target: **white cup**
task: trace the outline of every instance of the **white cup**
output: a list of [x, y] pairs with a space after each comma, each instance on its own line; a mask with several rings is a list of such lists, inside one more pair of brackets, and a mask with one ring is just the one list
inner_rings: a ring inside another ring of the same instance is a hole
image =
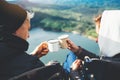
[[66, 40], [68, 39], [69, 35], [62, 35], [58, 37], [58, 39], [60, 43], [61, 48], [66, 49], [68, 46]]
[[60, 46], [59, 45], [59, 41], [55, 39], [53, 40], [49, 40], [48, 43], [48, 48], [50, 52], [57, 52], [59, 50]]

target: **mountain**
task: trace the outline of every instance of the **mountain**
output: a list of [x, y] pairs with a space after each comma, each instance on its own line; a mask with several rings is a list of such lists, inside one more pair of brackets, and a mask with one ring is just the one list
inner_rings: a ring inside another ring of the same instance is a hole
[[34, 2], [34, 3], [38, 4], [42, 3], [43, 4], [52, 4], [56, 5], [69, 6], [77, 6], [84, 5], [94, 7], [102, 7], [106, 6], [111, 7], [109, 6], [114, 7], [118, 7], [120, 3], [120, 0], [17, 0], [14, 2], [25, 4], [26, 5]]
[[103, 5], [110, 6], [119, 6], [120, 2], [120, 0], [54, 0], [55, 5], [56, 4], [63, 5], [69, 5], [73, 6], [82, 5], [86, 5], [99, 6], [105, 6]]

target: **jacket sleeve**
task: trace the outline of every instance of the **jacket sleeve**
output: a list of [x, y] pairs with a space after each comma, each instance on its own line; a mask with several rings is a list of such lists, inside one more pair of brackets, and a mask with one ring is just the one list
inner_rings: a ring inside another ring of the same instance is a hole
[[71, 68], [70, 73], [70, 77], [74, 80], [81, 80], [80, 74], [79, 74], [78, 70], [72, 70]]
[[84, 49], [80, 47], [79, 48], [78, 52], [75, 53], [78, 58], [84, 60], [84, 57], [87, 56], [91, 58], [99, 58], [99, 56], [95, 54]]
[[61, 71], [61, 66], [57, 64], [53, 64], [55, 65], [46, 66], [38, 68], [36, 68], [32, 70], [28, 71], [17, 76], [15, 76], [9, 79], [10, 80], [47, 80], [53, 75], [56, 73]]

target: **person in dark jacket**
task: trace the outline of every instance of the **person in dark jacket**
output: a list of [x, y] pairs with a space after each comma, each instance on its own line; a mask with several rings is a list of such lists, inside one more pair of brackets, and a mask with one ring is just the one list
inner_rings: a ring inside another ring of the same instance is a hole
[[[47, 79], [50, 75], [47, 76], [46, 73], [48, 74], [49, 72], [42, 70], [41, 74], [46, 75], [44, 77], [44, 79], [42, 75], [41, 76], [42, 78], [40, 78], [40, 74], [37, 74], [36, 78], [34, 78], [34, 74], [36, 74], [37, 73], [35, 68], [45, 67], [44, 63], [39, 60], [39, 58], [47, 54], [49, 50], [48, 51], [48, 46], [46, 42], [44, 42], [37, 46], [37, 48], [33, 51], [31, 55], [27, 54], [26, 52], [28, 48], [29, 45], [27, 41], [26, 41], [29, 36], [30, 22], [30, 16], [28, 12], [19, 6], [18, 5], [9, 3], [4, 0], [0, 0], [0, 65], [1, 63], [0, 70], [0, 80], [7, 80], [15, 76], [17, 76], [24, 73], [25, 72], [30, 71], [30, 70], [35, 69], [35, 71], [33, 70], [33, 74], [31, 70], [31, 72], [30, 76], [27, 76], [27, 73], [24, 79], [19, 78], [19, 79], [16, 80], [31, 80], [31, 76], [33, 80], [47, 80]], [[57, 68], [52, 68], [53, 70], [53, 72], [50, 72], [50, 74], [52, 74], [56, 73], [55, 71], [57, 71], [58, 73], [59, 69]], [[51, 69], [50, 71], [52, 71]]]
[[[120, 18], [120, 10], [107, 10], [103, 12], [101, 20], [99, 33], [98, 42], [100, 49], [100, 55], [97, 55], [88, 51], [83, 48], [79, 46], [76, 46], [71, 40], [67, 40], [69, 46], [68, 49], [70, 49], [78, 58], [79, 59], [74, 62], [73, 63], [71, 68], [72, 74], [76, 73], [76, 75], [78, 75], [79, 74], [75, 72], [78, 71], [78, 69], [84, 69], [84, 70], [82, 74], [92, 75], [93, 78], [93, 74], [95, 79], [96, 80], [119, 80], [120, 78], [119, 73], [120, 75], [120, 38], [120, 29], [119, 31], [120, 26], [119, 22]], [[76, 76], [74, 75], [72, 75], [73, 79], [78, 80], [80, 80], [80, 77], [83, 78], [80, 76], [76, 78]], [[83, 76], [86, 78], [82, 80], [91, 80]]]

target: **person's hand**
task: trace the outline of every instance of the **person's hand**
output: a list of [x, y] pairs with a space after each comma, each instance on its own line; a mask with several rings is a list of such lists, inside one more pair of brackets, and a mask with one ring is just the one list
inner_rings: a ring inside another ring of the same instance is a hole
[[72, 51], [73, 52], [77, 52], [79, 49], [79, 47], [73, 43], [70, 39], [65, 40], [67, 41], [68, 49]]
[[41, 57], [45, 55], [49, 52], [48, 45], [48, 43], [47, 42], [43, 42], [39, 45], [38, 45], [32, 53], [32, 55], [34, 55], [40, 58]]
[[82, 67], [82, 60], [78, 59], [77, 59], [72, 63], [72, 67], [71, 65], [73, 71], [76, 70], [83, 68]]

